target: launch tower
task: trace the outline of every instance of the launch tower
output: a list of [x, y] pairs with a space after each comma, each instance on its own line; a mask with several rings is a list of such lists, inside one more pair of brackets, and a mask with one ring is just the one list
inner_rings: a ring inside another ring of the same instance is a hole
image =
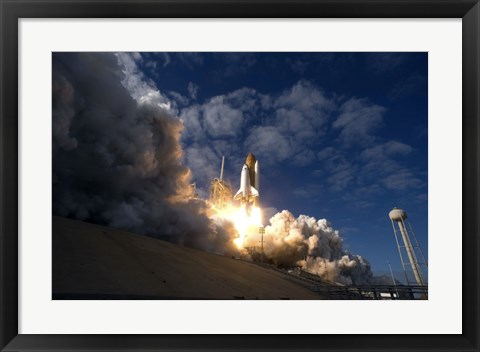
[[231, 187], [228, 183], [223, 180], [223, 176], [224, 166], [225, 157], [223, 155], [222, 160], [221, 169], [219, 178], [214, 178], [211, 183], [210, 194], [210, 199], [211, 203], [215, 205], [218, 208], [224, 208], [227, 204], [231, 202], [232, 196], [232, 192]]

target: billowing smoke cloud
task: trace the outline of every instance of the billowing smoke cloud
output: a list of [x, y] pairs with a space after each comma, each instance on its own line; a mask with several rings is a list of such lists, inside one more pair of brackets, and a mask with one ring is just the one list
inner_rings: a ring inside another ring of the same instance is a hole
[[182, 151], [179, 141], [183, 127], [182, 123], [175, 115], [174, 106], [149, 82], [136, 69], [134, 57], [126, 54], [98, 53], [54, 53], [53, 61], [53, 214], [98, 223], [213, 251], [224, 250], [233, 232], [208, 219], [205, 201], [190, 199], [190, 170], [182, 164]]
[[264, 251], [266, 258], [275, 264], [286, 267], [300, 267], [306, 271], [320, 276], [329, 281], [336, 281], [348, 284], [359, 284], [370, 283], [373, 277], [369, 262], [359, 255], [352, 255], [343, 250], [342, 246], [343, 242], [339, 232], [333, 229], [330, 223], [324, 219], [318, 221], [313, 217], [301, 215], [296, 219], [287, 209], [272, 216], [270, 220], [270, 225], [266, 226], [264, 240]]

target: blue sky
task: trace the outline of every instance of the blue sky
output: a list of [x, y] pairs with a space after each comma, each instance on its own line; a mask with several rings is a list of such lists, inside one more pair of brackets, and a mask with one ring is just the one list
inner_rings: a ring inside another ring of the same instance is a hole
[[147, 80], [153, 81], [160, 91], [169, 98], [185, 126], [182, 136], [185, 164], [191, 169], [200, 194], [206, 197], [211, 179], [218, 176], [222, 155], [226, 156], [225, 177], [236, 191], [243, 162], [248, 152], [253, 152], [261, 165], [261, 204], [269, 214], [286, 209], [296, 216], [302, 214], [329, 220], [335, 228], [341, 231], [345, 248], [368, 259], [374, 273], [387, 274], [389, 259], [397, 277], [402, 280], [401, 266], [388, 213], [395, 206], [405, 209], [424, 253], [428, 254], [427, 240], [428, 158], [428, 53], [142, 53], [133, 55], [136, 64]]

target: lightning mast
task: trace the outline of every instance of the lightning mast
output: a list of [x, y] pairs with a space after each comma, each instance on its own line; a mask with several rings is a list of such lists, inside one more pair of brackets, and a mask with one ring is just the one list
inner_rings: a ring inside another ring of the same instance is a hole
[[224, 166], [225, 156], [222, 156], [221, 170], [219, 180], [222, 181], [223, 181]]

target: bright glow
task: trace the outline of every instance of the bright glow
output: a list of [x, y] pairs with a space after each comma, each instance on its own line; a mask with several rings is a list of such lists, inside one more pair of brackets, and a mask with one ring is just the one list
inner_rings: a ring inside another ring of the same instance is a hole
[[261, 208], [254, 206], [248, 206], [243, 204], [239, 206], [230, 205], [222, 209], [216, 209], [216, 215], [229, 220], [234, 224], [239, 236], [233, 240], [238, 249], [242, 249], [250, 245], [255, 245], [259, 233], [259, 229], [262, 225]]

